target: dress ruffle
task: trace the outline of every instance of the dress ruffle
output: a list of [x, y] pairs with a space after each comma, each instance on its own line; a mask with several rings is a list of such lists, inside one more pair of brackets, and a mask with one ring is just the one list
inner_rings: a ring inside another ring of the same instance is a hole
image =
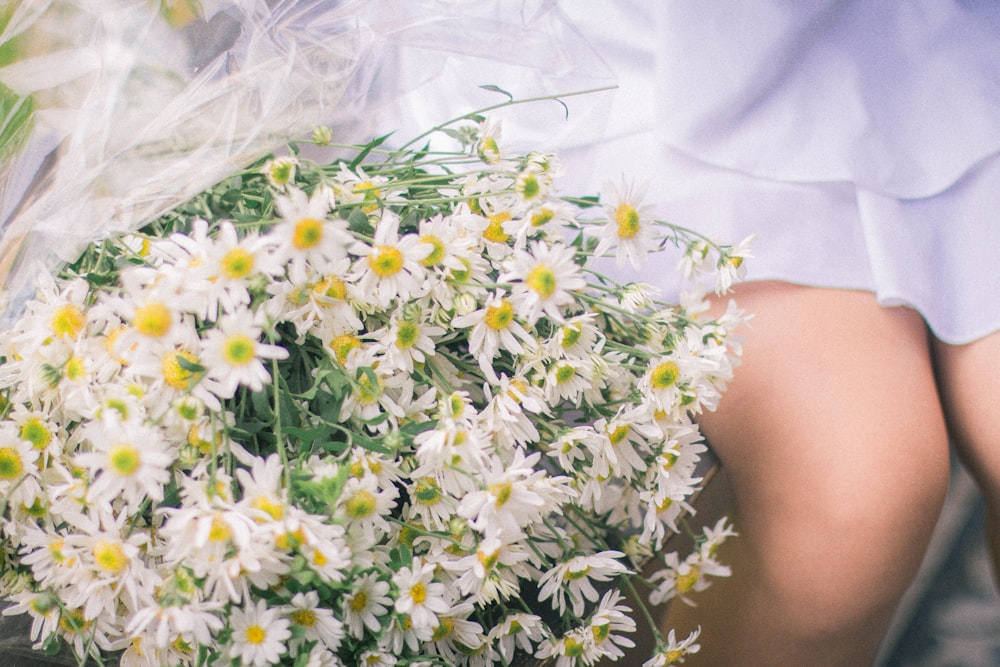
[[[601, 179], [623, 175], [653, 182], [651, 197], [665, 219], [697, 229], [724, 243], [735, 243], [752, 233], [759, 234], [747, 278], [872, 291], [884, 305], [908, 305], [920, 311], [937, 337], [948, 343], [965, 343], [1000, 329], [1000, 281], [995, 271], [1000, 255], [1000, 5], [988, 2], [876, 2], [766, 3], [667, 2], [655, 9], [637, 1], [616, 3], [598, 16], [568, 4], [570, 16], [618, 75], [621, 88], [609, 103], [609, 119], [591, 133], [578, 129], [575, 144], [561, 151], [570, 172], [568, 189], [595, 188]], [[675, 272], [655, 275], [652, 260], [640, 277], [661, 286], [668, 298], [678, 298]]]

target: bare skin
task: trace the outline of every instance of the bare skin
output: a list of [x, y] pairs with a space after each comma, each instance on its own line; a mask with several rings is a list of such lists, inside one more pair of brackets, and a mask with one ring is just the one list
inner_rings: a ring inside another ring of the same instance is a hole
[[[691, 665], [799, 665], [822, 666], [871, 664], [897, 602], [915, 574], [943, 502], [949, 475], [948, 439], [935, 381], [931, 346], [922, 317], [908, 308], [882, 308], [867, 292], [803, 287], [771, 282], [739, 285], [734, 298], [755, 316], [745, 334], [744, 358], [717, 411], [699, 419], [731, 482], [738, 536], [721, 555], [734, 569], [734, 577], [718, 581], [697, 597], [698, 607], [673, 603], [665, 623], [683, 635], [700, 625], [702, 651], [688, 660]], [[996, 448], [992, 470], [1000, 471], [1000, 448]], [[994, 378], [993, 396], [1000, 395], [1000, 379]], [[967, 373], [955, 366], [956, 382]]]
[[987, 516], [987, 538], [992, 554], [996, 581], [1000, 583], [1000, 490], [1000, 421], [997, 417], [998, 398], [1000, 394], [1000, 374], [997, 370], [1000, 359], [1000, 333], [995, 333], [966, 345], [947, 345], [939, 342], [934, 345], [940, 389], [951, 434], [959, 455], [976, 480], [984, 496]]

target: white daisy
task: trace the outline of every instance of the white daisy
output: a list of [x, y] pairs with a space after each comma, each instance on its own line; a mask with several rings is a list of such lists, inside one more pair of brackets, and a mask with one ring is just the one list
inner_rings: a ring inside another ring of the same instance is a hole
[[282, 617], [279, 608], [268, 608], [265, 601], [258, 599], [255, 605], [234, 609], [229, 616], [232, 633], [230, 640], [229, 657], [240, 659], [242, 665], [249, 667], [264, 667], [271, 664], [277, 664], [286, 650], [285, 642], [292, 636], [289, 620]]
[[319, 606], [319, 595], [314, 590], [303, 593], [296, 593], [289, 603], [288, 616], [294, 626], [300, 628], [304, 639], [310, 641], [318, 641], [333, 651], [338, 648], [345, 633], [342, 622], [335, 618], [331, 610]]
[[671, 665], [681, 664], [685, 662], [687, 656], [697, 653], [701, 648], [699, 644], [695, 643], [700, 634], [700, 627], [692, 632], [685, 638], [681, 640], [676, 639], [675, 630], [671, 629], [668, 633], [665, 642], [658, 646], [655, 654], [650, 659], [643, 663], [642, 667], [667, 667]]
[[514, 355], [521, 355], [527, 350], [533, 349], [537, 344], [534, 338], [516, 318], [514, 302], [501, 290], [497, 290], [484, 303], [482, 308], [470, 313], [453, 318], [451, 325], [460, 328], [472, 327], [469, 337], [469, 352], [476, 359], [486, 378], [492, 382], [499, 381], [493, 363], [498, 353], [503, 349]]
[[597, 602], [599, 593], [591, 581], [608, 581], [614, 577], [629, 573], [628, 568], [619, 560], [625, 556], [622, 552], [606, 550], [589, 555], [575, 556], [558, 564], [543, 574], [539, 580], [540, 585], [539, 600], [544, 601], [551, 598], [553, 607], [562, 615], [569, 605], [576, 616], [583, 616], [586, 601]]
[[607, 183], [602, 192], [602, 199], [606, 200], [605, 209], [608, 219], [600, 231], [600, 240], [594, 251], [594, 256], [600, 256], [612, 248], [616, 248], [616, 262], [620, 267], [627, 261], [637, 270], [650, 252], [658, 246], [658, 240], [651, 214], [651, 206], [642, 204], [648, 185], [644, 183], [637, 187], [633, 184], [623, 185], [619, 188]]
[[489, 639], [496, 642], [500, 652], [506, 664], [510, 664], [517, 650], [529, 655], [534, 654], [535, 646], [545, 636], [545, 627], [540, 617], [535, 615], [522, 612], [515, 612], [505, 617], [501, 623], [494, 625], [489, 634]]
[[333, 192], [327, 188], [318, 186], [310, 197], [299, 189], [290, 187], [286, 195], [275, 197], [275, 205], [282, 220], [270, 233], [276, 244], [274, 261], [287, 266], [289, 279], [297, 285], [306, 282], [313, 273], [324, 274], [328, 272], [331, 265], [345, 257], [347, 247], [352, 241], [344, 220], [329, 220], [327, 217], [333, 204]]
[[382, 308], [387, 308], [394, 299], [405, 300], [425, 292], [424, 276], [425, 270], [421, 263], [433, 250], [430, 244], [420, 242], [419, 237], [414, 234], [399, 235], [399, 217], [389, 210], [383, 210], [376, 226], [372, 244], [356, 243], [351, 249], [352, 254], [362, 256], [357, 260], [352, 278], [356, 285], [360, 297]]
[[408, 616], [413, 626], [417, 628], [435, 628], [439, 625], [437, 615], [447, 613], [451, 608], [449, 590], [445, 584], [434, 580], [435, 568], [434, 563], [426, 563], [415, 557], [410, 567], [403, 567], [392, 576], [393, 583], [398, 592], [394, 607], [395, 611]]
[[543, 314], [558, 323], [564, 320], [563, 309], [576, 301], [572, 292], [583, 290], [587, 285], [580, 268], [576, 263], [576, 253], [574, 248], [554, 243], [549, 245], [535, 241], [530, 248], [530, 252], [516, 251], [505, 267], [505, 271], [498, 277], [498, 282], [515, 282], [511, 289], [511, 298], [518, 312], [529, 324], [534, 324]]
[[282, 156], [267, 160], [261, 168], [261, 172], [272, 187], [282, 190], [287, 186], [294, 181], [298, 161], [295, 157], [289, 156]]
[[343, 612], [348, 631], [354, 638], [361, 638], [364, 634], [366, 629], [372, 633], [379, 633], [383, 627], [380, 619], [384, 619], [394, 602], [389, 595], [390, 583], [378, 579], [376, 574], [369, 573], [353, 581], [351, 590], [345, 595], [343, 605]]
[[88, 499], [93, 502], [110, 501], [120, 497], [132, 508], [138, 508], [146, 498], [155, 501], [163, 500], [163, 486], [170, 480], [170, 467], [176, 455], [159, 430], [138, 422], [120, 420], [115, 413], [109, 413], [104, 419], [90, 423], [83, 428], [85, 440], [90, 446], [90, 451], [78, 453], [74, 458], [77, 464], [89, 470], [92, 481], [88, 490]]
[[247, 386], [251, 391], [257, 392], [262, 390], [265, 383], [270, 382], [270, 374], [262, 362], [263, 359], [286, 359], [289, 352], [281, 346], [261, 343], [262, 329], [251, 311], [243, 310], [220, 318], [217, 328], [210, 329], [205, 336], [201, 357], [206, 375], [203, 381], [210, 390], [222, 399], [232, 398], [239, 385]]
[[616, 661], [625, 655], [621, 647], [630, 648], [635, 647], [635, 642], [619, 633], [634, 633], [636, 629], [636, 623], [631, 616], [632, 609], [626, 605], [622, 604], [623, 596], [618, 590], [609, 590], [602, 596], [597, 609], [590, 618], [590, 626], [597, 650], [604, 656]]
[[756, 239], [756, 235], [752, 235], [739, 242], [736, 246], [724, 248], [721, 252], [717, 262], [716, 293], [720, 295], [729, 292], [733, 282], [744, 278], [746, 274], [745, 259], [752, 258], [751, 247]]

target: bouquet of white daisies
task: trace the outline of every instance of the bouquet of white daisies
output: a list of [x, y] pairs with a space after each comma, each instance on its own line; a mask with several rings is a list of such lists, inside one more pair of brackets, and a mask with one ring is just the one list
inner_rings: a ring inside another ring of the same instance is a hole
[[[705, 448], [691, 416], [714, 406], [733, 366], [739, 312], [705, 320], [695, 299], [685, 307], [659, 304], [648, 285], [615, 283], [592, 266], [595, 249], [632, 259], [667, 240], [683, 247], [686, 271], [716, 270], [723, 288], [738, 270], [746, 249], [719, 246], [652, 218], [634, 188], [610, 189], [603, 200], [554, 196], [559, 160], [551, 154], [508, 155], [498, 150], [498, 125], [477, 117], [447, 130], [456, 140], [454, 151], [387, 150], [376, 139], [351, 158], [320, 166], [290, 153], [234, 175], [136, 232], [96, 242], [56, 277], [49, 276], [2, 339], [0, 449], [3, 587], [14, 603], [5, 613], [30, 613], [39, 649], [68, 643], [80, 658], [116, 656], [122, 665], [510, 665], [518, 653], [580, 666], [623, 655], [637, 624], [624, 598], [640, 568], [675, 533], [699, 482], [694, 468]], [[713, 554], [731, 530], [723, 522], [705, 531], [690, 555], [667, 554], [650, 581], [654, 604], [701, 589], [709, 576], [729, 573]], [[669, 664], [697, 645], [669, 637], [648, 664]]]

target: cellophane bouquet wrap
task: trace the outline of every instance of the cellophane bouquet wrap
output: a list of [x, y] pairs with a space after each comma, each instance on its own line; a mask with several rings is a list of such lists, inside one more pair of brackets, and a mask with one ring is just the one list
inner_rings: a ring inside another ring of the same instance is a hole
[[[11, 316], [0, 343], [0, 511], [0, 578], [10, 614], [29, 614], [39, 651], [68, 646], [79, 659], [134, 665], [509, 665], [526, 657], [566, 666], [624, 657], [640, 621], [658, 642], [648, 665], [671, 665], [697, 649], [697, 636], [663, 635], [647, 605], [689, 596], [729, 570], [715, 559], [718, 545], [734, 533], [724, 521], [703, 530], [690, 553], [664, 552], [670, 537], [681, 529], [700, 480], [695, 467], [705, 448], [692, 417], [715, 406], [736, 360], [742, 316], [734, 307], [710, 319], [698, 288], [683, 304], [662, 304], [650, 285], [616, 283], [612, 258], [634, 264], [665, 244], [680, 248], [680, 271], [694, 279], [709, 272], [722, 293], [739, 273], [747, 246], [721, 246], [655, 218], [634, 185], [609, 186], [600, 196], [572, 196], [559, 190], [560, 162], [554, 153], [508, 150], [498, 121], [471, 112], [407, 143], [384, 135], [322, 164], [307, 159], [297, 145], [227, 174], [131, 231], [110, 225], [73, 260], [57, 265], [19, 260], [35, 291]], [[310, 143], [330, 145], [331, 129], [318, 126]], [[639, 572], [653, 558], [659, 563], [650, 578]]]

